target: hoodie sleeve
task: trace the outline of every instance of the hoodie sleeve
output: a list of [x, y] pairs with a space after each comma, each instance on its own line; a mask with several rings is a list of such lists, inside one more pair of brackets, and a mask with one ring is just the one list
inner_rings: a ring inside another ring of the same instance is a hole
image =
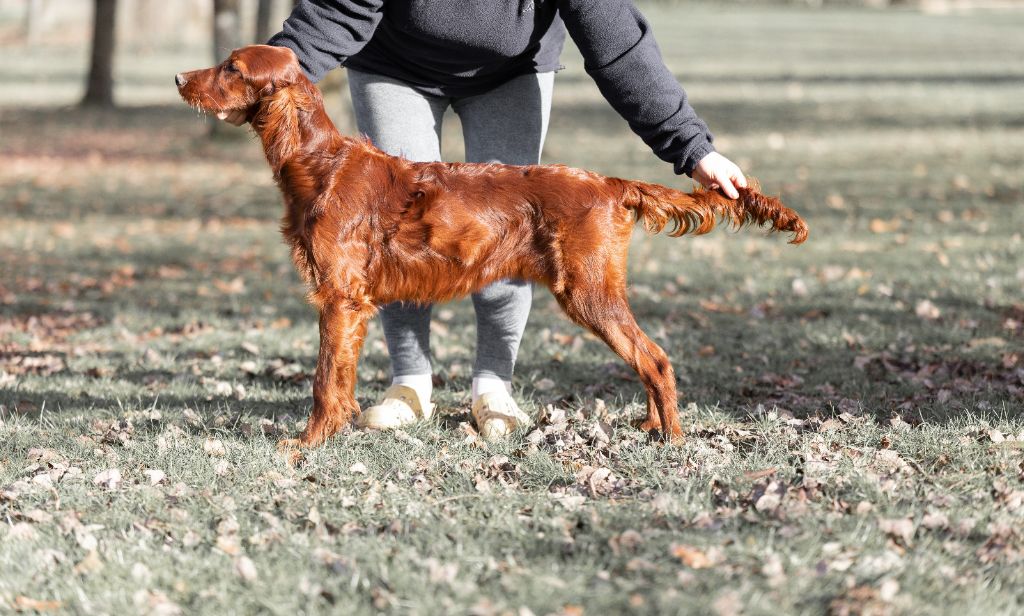
[[316, 83], [329, 71], [335, 68], [363, 48], [370, 39], [381, 20], [383, 0], [301, 0], [283, 24], [283, 30], [271, 38], [267, 44], [291, 48], [296, 53], [303, 71]]
[[656, 43], [649, 23], [630, 0], [558, 0], [559, 13], [565, 23], [567, 31], [582, 53], [587, 73], [593, 78], [602, 94], [658, 157], [673, 164], [677, 174], [690, 174], [701, 159], [713, 150], [713, 136], [688, 102], [686, 93], [666, 66]]

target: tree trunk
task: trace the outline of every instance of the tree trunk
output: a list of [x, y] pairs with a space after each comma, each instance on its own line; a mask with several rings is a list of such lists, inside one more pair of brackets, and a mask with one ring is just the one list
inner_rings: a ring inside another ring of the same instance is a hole
[[[214, 0], [213, 25], [213, 55], [214, 64], [219, 64], [235, 49], [241, 46], [240, 22], [239, 13], [239, 0]], [[223, 136], [235, 134], [242, 132], [222, 121], [214, 119], [212, 125], [211, 134], [215, 136]]]
[[117, 0], [94, 0], [94, 20], [90, 67], [85, 94], [81, 104], [85, 106], [110, 107], [114, 106], [113, 93], [113, 59], [115, 46], [116, 12]]
[[256, 17], [255, 42], [259, 44], [265, 44], [272, 34], [270, 31], [271, 17], [273, 5], [272, 0], [258, 0]]
[[25, 4], [25, 10], [23, 26], [25, 43], [30, 46], [37, 43], [42, 24], [43, 16], [43, 5], [42, 0], [27, 0]]
[[231, 51], [241, 46], [239, 10], [239, 0], [214, 0], [214, 20], [213, 27], [214, 63], [219, 63], [225, 59]]

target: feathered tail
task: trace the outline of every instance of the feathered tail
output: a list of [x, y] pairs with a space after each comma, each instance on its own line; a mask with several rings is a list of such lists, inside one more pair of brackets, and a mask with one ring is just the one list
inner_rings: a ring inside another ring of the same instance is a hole
[[739, 200], [731, 200], [717, 191], [699, 188], [689, 194], [659, 185], [635, 181], [623, 180], [624, 205], [633, 210], [649, 232], [658, 233], [671, 224], [670, 236], [677, 237], [690, 232], [697, 235], [706, 233], [713, 229], [720, 218], [738, 230], [749, 224], [763, 225], [770, 224], [772, 231], [792, 232], [791, 244], [801, 244], [808, 236], [807, 225], [798, 214], [784, 205], [779, 199], [761, 194], [757, 181], [749, 178], [749, 188], [738, 188], [740, 196]]

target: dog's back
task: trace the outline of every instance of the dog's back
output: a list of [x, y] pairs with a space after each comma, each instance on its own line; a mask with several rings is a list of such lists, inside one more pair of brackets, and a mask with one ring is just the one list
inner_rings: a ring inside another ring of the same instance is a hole
[[373, 248], [367, 255], [367, 278], [378, 301], [436, 301], [466, 295], [497, 279], [526, 277], [561, 290], [567, 282], [567, 270], [575, 262], [591, 262], [594, 254], [624, 260], [636, 218], [652, 233], [672, 225], [671, 235], [710, 232], [719, 218], [737, 227], [748, 224], [769, 225], [772, 230], [793, 232], [793, 244], [806, 240], [807, 228], [801, 217], [777, 200], [758, 193], [754, 182], [735, 202], [714, 191], [700, 189], [690, 194], [653, 184], [619, 179], [558, 165], [517, 166], [497, 164], [412, 162], [385, 154], [366, 142], [351, 147], [334, 173], [351, 175], [331, 183], [345, 188], [338, 215], [361, 220], [362, 232], [351, 229]]

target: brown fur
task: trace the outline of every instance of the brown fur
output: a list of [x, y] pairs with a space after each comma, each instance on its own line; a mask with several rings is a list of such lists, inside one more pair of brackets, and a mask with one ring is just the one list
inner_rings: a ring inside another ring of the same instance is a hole
[[210, 112], [243, 109], [261, 141], [286, 205], [281, 227], [297, 268], [311, 286], [310, 300], [320, 313], [320, 348], [313, 388], [313, 408], [304, 434], [290, 445], [317, 446], [360, 413], [354, 394], [357, 362], [367, 323], [379, 305], [399, 300], [424, 303], [441, 302], [469, 294], [497, 280], [520, 277], [547, 285], [569, 317], [598, 335], [638, 373], [648, 395], [647, 415], [639, 427], [673, 437], [680, 436], [675, 377], [667, 355], [638, 327], [625, 296], [627, 253], [634, 224], [638, 218], [653, 233], [671, 225], [673, 235], [708, 233], [720, 218], [735, 226], [768, 224], [773, 230], [793, 232], [792, 244], [806, 240], [808, 227], [796, 213], [754, 188], [740, 189], [740, 200], [733, 201], [714, 191], [699, 189], [689, 194], [657, 185], [614, 178], [557, 165], [525, 166], [410, 161], [385, 154], [367, 141], [340, 136], [325, 112], [319, 90], [303, 75], [291, 50], [255, 45], [235, 51], [222, 65], [185, 74], [180, 94], [189, 104]]

